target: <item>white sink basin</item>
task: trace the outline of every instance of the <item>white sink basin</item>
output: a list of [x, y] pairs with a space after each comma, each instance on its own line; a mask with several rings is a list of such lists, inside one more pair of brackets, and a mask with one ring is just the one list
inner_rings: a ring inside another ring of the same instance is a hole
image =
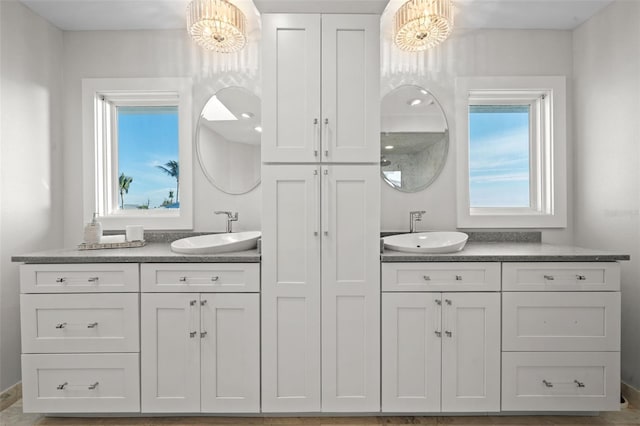
[[258, 239], [261, 235], [260, 231], [245, 232], [218, 234], [212, 234], [190, 237], [174, 241], [171, 245], [171, 250], [174, 252], [188, 254], [212, 254], [232, 252], [248, 250], [256, 248]]
[[461, 232], [425, 232], [421, 233], [412, 233], [390, 236], [384, 238], [384, 247], [388, 249], [402, 252], [425, 253], [450, 253], [459, 251], [463, 249], [468, 239], [468, 235]]

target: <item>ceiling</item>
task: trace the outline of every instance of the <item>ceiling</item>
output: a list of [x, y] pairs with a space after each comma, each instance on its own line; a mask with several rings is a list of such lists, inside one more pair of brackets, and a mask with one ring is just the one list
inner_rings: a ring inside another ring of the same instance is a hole
[[[190, 0], [20, 0], [24, 4], [59, 28], [65, 30], [116, 30], [181, 29], [185, 28], [185, 8]], [[454, 0], [456, 28], [555, 29], [573, 29], [591, 17], [613, 0]], [[338, 13], [381, 13], [388, 4], [385, 15], [392, 15], [405, 0], [254, 0], [232, 0], [248, 17], [250, 22], [257, 22], [258, 11], [262, 13], [274, 12], [315, 13], [331, 12]]]

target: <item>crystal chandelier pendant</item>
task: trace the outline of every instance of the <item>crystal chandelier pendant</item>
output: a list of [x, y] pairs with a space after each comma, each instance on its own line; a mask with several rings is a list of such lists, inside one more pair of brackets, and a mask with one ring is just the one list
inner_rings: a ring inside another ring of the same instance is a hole
[[394, 17], [394, 42], [401, 49], [407, 51], [422, 51], [440, 44], [449, 36], [453, 28], [453, 10], [451, 0], [410, 0], [399, 8]]
[[197, 44], [209, 50], [225, 53], [235, 52], [242, 49], [246, 44], [246, 19], [242, 11], [232, 4], [225, 0], [194, 0], [187, 6], [187, 28], [190, 35]]

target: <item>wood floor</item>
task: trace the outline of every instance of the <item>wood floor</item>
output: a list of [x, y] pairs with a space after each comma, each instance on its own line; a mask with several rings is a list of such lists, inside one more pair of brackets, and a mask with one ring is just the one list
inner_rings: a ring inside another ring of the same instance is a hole
[[311, 425], [322, 426], [345, 425], [358, 426], [414, 424], [435, 425], [594, 425], [640, 425], [640, 411], [632, 407], [619, 412], [603, 413], [598, 416], [520, 416], [422, 417], [411, 416], [347, 417], [187, 417], [152, 417], [130, 418], [67, 418], [45, 417], [38, 414], [22, 414], [22, 402], [21, 399], [0, 413], [0, 426], [62, 425], [76, 426], [95, 425], [143, 426], [162, 425], [258, 425], [291, 426]]

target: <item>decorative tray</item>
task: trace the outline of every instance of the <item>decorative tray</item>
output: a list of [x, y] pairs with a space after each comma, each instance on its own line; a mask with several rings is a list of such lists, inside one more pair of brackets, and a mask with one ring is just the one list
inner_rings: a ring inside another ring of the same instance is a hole
[[147, 242], [143, 241], [127, 241], [123, 242], [111, 243], [91, 243], [93, 244], [82, 243], [78, 245], [78, 250], [86, 250], [109, 249], [132, 248], [141, 247], [145, 246]]

